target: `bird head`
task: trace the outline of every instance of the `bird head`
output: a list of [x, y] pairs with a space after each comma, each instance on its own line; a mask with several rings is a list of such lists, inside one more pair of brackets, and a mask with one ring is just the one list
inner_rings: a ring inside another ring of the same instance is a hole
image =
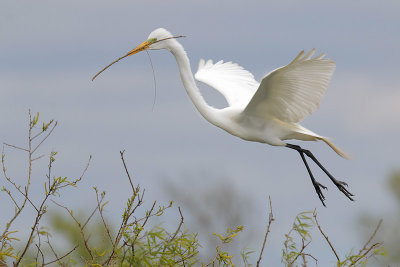
[[159, 28], [150, 33], [150, 34], [147, 40], [142, 43], [135, 48], [130, 51], [125, 55], [114, 61], [108, 65], [96, 74], [92, 79], [92, 81], [101, 73], [109, 67], [120, 60], [127, 57], [145, 50], [152, 50], [169, 49], [174, 39], [184, 37], [186, 36], [174, 36], [164, 28]]

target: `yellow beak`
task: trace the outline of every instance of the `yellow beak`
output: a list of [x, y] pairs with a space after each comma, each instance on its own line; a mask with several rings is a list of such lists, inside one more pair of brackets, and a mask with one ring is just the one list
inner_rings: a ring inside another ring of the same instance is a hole
[[100, 71], [94, 76], [93, 75], [92, 81], [99, 75], [108, 68], [112, 65], [124, 58], [132, 55], [145, 50], [152, 44], [162, 41], [170, 39], [177, 38], [186, 37], [184, 36], [177, 36], [173, 37], [170, 37], [159, 40], [158, 40], [155, 38], [149, 39], [142, 43], [134, 49], [129, 52], [125, 55], [119, 58], [108, 65]]
[[145, 50], [152, 44], [152, 43], [153, 42], [145, 41], [134, 49], [129, 52], [125, 55], [119, 58], [111, 63], [105, 67], [94, 76], [93, 75], [92, 81], [99, 75], [108, 68], [112, 65], [116, 63], [122, 59], [124, 58], [132, 55]]
[[134, 49], [132, 50], [123, 57], [122, 58], [129, 56], [130, 56], [139, 52], [146, 50], [152, 43], [148, 41], [145, 41]]

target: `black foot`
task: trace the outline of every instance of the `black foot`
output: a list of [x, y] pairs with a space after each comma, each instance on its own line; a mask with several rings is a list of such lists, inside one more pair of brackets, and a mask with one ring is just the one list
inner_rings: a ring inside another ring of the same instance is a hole
[[321, 189], [327, 189], [327, 187], [323, 186], [323, 185], [316, 181], [306, 160], [302, 151], [298, 151], [306, 167], [310, 177], [313, 185], [318, 196], [323, 205], [326, 207], [324, 200], [325, 200], [325, 197], [322, 192]]
[[312, 180], [313, 185], [318, 196], [323, 205], [326, 207], [326, 205], [324, 201], [325, 201], [325, 197], [322, 192], [321, 189], [321, 188], [327, 190], [327, 187], [314, 180], [314, 181]]
[[333, 177], [308, 149], [306, 150], [297, 145], [287, 144], [286, 147], [293, 149], [299, 152], [306, 167], [312, 181], [314, 187], [320, 199], [324, 206], [326, 206], [324, 202], [325, 198], [322, 193], [320, 188], [326, 189], [328, 188], [324, 186], [319, 183], [315, 180], [311, 171], [305, 159], [304, 154], [306, 155], [314, 161], [325, 173], [340, 191], [348, 198], [353, 201], [355, 200], [351, 197], [355, 196], [347, 190], [347, 183], [338, 180]]

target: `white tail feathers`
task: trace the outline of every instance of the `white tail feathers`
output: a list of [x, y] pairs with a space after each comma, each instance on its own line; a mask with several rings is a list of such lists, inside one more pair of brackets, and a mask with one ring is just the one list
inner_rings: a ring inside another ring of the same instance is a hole
[[346, 159], [351, 159], [351, 157], [339, 148], [336, 146], [325, 137], [315, 137], [318, 139], [323, 141], [333, 149], [337, 154]]

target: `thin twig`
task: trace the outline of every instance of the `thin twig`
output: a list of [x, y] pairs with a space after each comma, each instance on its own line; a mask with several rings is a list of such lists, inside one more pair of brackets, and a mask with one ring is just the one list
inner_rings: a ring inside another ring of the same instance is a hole
[[[173, 241], [177, 235], [180, 230], [182, 225], [184, 221], [184, 218], [182, 214], [181, 209], [179, 206], [178, 208], [181, 218], [180, 223], [177, 229], [171, 238], [170, 238], [169, 242]], [[164, 246], [164, 250], [165, 252], [165, 248]]]
[[[198, 252], [194, 252], [194, 253], [188, 255], [174, 262], [176, 264], [183, 262], [182, 263], [184, 264], [184, 261], [188, 259], [192, 258], [198, 254]], [[187, 253], [187, 249], [186, 251], [181, 255], [184, 255], [184, 253]], [[179, 266], [183, 266], [182, 265], [179, 265]], [[187, 265], [183, 265], [184, 266], [185, 266]]]
[[[115, 253], [118, 245], [128, 224], [129, 219], [139, 206], [141, 206], [143, 198], [144, 194], [143, 190], [142, 197], [142, 198], [140, 197], [139, 192], [140, 189], [138, 185], [135, 189], [124, 159], [124, 154], [125, 150], [122, 151], [120, 151], [121, 159], [123, 163], [124, 168], [130, 183], [132, 189], [133, 195], [130, 199], [129, 204], [124, 214], [124, 216], [120, 226], [114, 242], [112, 242], [113, 246], [112, 251], [110, 255], [106, 261], [105, 260], [104, 265], [108, 265], [114, 256]], [[134, 205], [136, 198], [137, 196], [138, 201], [134, 207]], [[97, 75], [93, 78], [94, 79]]]
[[74, 248], [64, 255], [54, 260], [44, 264], [45, 265], [49, 265], [53, 263], [57, 262], [64, 258], [73, 252], [79, 245], [76, 245]]
[[92, 252], [88, 243], [89, 237], [86, 238], [84, 231], [84, 229], [87, 224], [91, 219], [95, 213], [97, 209], [97, 206], [91, 214], [83, 225], [76, 219], [71, 210], [70, 210], [65, 206], [62, 205], [58, 203], [53, 200], [51, 200], [53, 203], [60, 207], [65, 209], [70, 215], [74, 221], [75, 221], [79, 228], [84, 242], [85, 247], [91, 257], [92, 261], [94, 258]]
[[43, 128], [42, 131], [41, 131], [32, 137], [31, 140], [32, 141], [38, 137], [46, 131], [48, 126], [50, 126], [54, 121], [55, 120], [50, 120], [50, 121], [47, 125], [46, 129]]
[[[42, 259], [42, 266], [44, 266], [44, 255], [40, 248], [40, 245], [39, 247], [36, 243], [35, 246], [37, 247], [38, 251], [38, 253], [40, 252]], [[36, 257], [36, 261], [38, 264], [38, 255]]]
[[293, 266], [293, 265], [301, 254], [303, 256], [307, 254], [304, 254], [303, 252], [307, 246], [312, 242], [310, 241], [308, 241], [306, 245], [304, 242], [304, 239], [302, 239], [302, 247], [301, 249], [296, 256], [288, 265], [289, 266]]
[[6, 192], [9, 196], [13, 202], [17, 209], [18, 210], [20, 210], [20, 208], [18, 204], [12, 195], [10, 191], [10, 190], [7, 189], [3, 187], [3, 190], [6, 191]]
[[[134, 222], [127, 225], [129, 226], [137, 224], [142, 220], [144, 220], [143, 225], [142, 223], [141, 228], [144, 228], [149, 218], [153, 216], [152, 213], [156, 204], [156, 201], [154, 201], [152, 206], [148, 212], [147, 212], [146, 216], [138, 220], [136, 220], [136, 217]], [[140, 232], [136, 232], [132, 242], [131, 241], [132, 245], [133, 245], [137, 239]], [[125, 242], [125, 244], [120, 247], [122, 247], [127, 244]], [[135, 207], [135, 208], [136, 209], [138, 206]], [[133, 215], [133, 212], [132, 213]]]
[[[113, 243], [113, 241], [110, 233], [109, 228], [105, 221], [103, 214], [103, 208], [107, 201], [104, 205], [100, 206], [101, 202], [102, 204], [103, 196], [100, 201], [99, 198], [99, 196], [97, 191], [96, 189], [96, 194], [97, 204], [101, 219], [102, 219], [103, 224], [105, 228], [109, 239], [112, 245]], [[104, 193], [105, 195], [105, 192], [103, 192], [102, 195], [102, 197]]]
[[[179, 206], [178, 208], [180, 215], [181, 219], [177, 229], [173, 235], [171, 237], [168, 242], [168, 243], [165, 244], [163, 250], [161, 254], [165, 254], [164, 253], [167, 247], [167, 244], [171, 242], [175, 239], [181, 228], [183, 224], [184, 220], [183, 213], [182, 215], [181, 209]], [[160, 258], [160, 264], [159, 262], [158, 266], [161, 266], [161, 259], [163, 258]], [[184, 261], [184, 258], [180, 259], [183, 261]]]
[[271, 197], [269, 195], [269, 199], [270, 209], [269, 218], [268, 222], [267, 229], [264, 239], [261, 251], [259, 257], [257, 261], [257, 265], [255, 266], [259, 267], [262, 257], [263, 252], [264, 250], [268, 235], [270, 231], [270, 227], [273, 221], [275, 220], [273, 216], [272, 205]]
[[307, 253], [303, 253], [304, 256], [307, 256], [311, 258], [315, 261], [316, 264], [318, 264], [318, 259], [316, 258], [312, 255]]
[[[7, 181], [12, 184], [17, 191], [25, 197], [24, 201], [19, 210], [23, 210], [22, 209], [25, 205], [26, 202], [29, 202], [36, 211], [38, 211], [38, 209], [34, 203], [29, 199], [27, 194], [23, 192], [17, 184], [11, 180], [11, 178], [7, 176], [6, 172], [3, 172], [4, 175]], [[3, 166], [3, 171], [5, 170], [4, 167], [4, 163]], [[25, 187], [25, 191], [27, 192], [27, 190]]]
[[317, 221], [317, 216], [316, 209], [313, 214], [313, 216], [314, 218], [318, 228], [321, 233], [324, 237], [326, 241], [327, 241], [329, 245], [336, 257], [338, 262], [340, 263], [341, 261], [336, 251], [326, 235], [325, 234], [320, 226], [318, 220]]
[[[31, 154], [33, 154], [41, 145], [51, 134], [57, 125], [58, 124], [57, 120], [51, 129], [48, 133], [32, 151]], [[30, 142], [32, 139], [33, 138], [30, 138]]]
[[23, 148], [13, 145], [3, 142], [4, 145], [17, 149], [22, 150], [26, 152], [30, 152], [28, 151], [30, 150]]
[[92, 157], [92, 155], [90, 155], [87, 163], [81, 175], [78, 179], [75, 180], [70, 183], [69, 183], [62, 185], [61, 185], [57, 188], [60, 189], [71, 185], [74, 186], [79, 182], [80, 182], [86, 173], [86, 171], [87, 171], [91, 161]]
[[32, 161], [38, 160], [39, 159], [45, 156], [44, 154], [42, 155], [41, 155], [37, 157], [32, 159]]
[[[50, 242], [49, 235], [47, 232], [46, 236], [47, 240], [46, 243], [47, 243], [49, 247], [56, 259], [60, 258], [59, 257], [55, 251], [53, 247]], [[61, 265], [59, 261], [58, 263], [60, 265]]]
[[18, 266], [23, 258], [28, 249], [31, 244], [35, 230], [37, 227], [44, 213], [46, 213], [46, 209], [45, 204], [47, 200], [50, 195], [48, 194], [46, 194], [46, 195], [37, 211], [37, 213], [34, 224], [31, 228], [32, 229], [29, 237], [27, 242], [15, 265]]
[[382, 245], [384, 243], [377, 242], [379, 243], [376, 243], [372, 245], [371, 246], [371, 247], [366, 250], [362, 255], [357, 258], [357, 260], [356, 260], [349, 265], [349, 267], [354, 266], [355, 266], [356, 263], [361, 259], [367, 256], [370, 251], [376, 247], [378, 247]]
[[127, 175], [132, 189], [133, 191], [134, 194], [135, 192], [135, 188], [134, 186], [128, 170], [124, 159], [124, 154], [125, 150], [121, 151], [120, 152], [121, 157], [125, 170]]
[[[372, 241], [381, 225], [383, 221], [384, 220], [380, 219], [373, 233], [366, 243], [364, 244], [363, 248], [359, 251], [359, 255], [362, 255], [356, 259], [350, 266], [355, 266], [355, 265], [358, 261], [366, 256], [373, 248], [377, 246], [381, 246], [383, 244], [378, 242], [378, 243], [373, 244], [370, 248], [367, 249], [368, 244]], [[365, 250], [366, 250], [364, 253], [362, 252]]]
[[361, 254], [363, 250], [364, 251], [368, 245], [372, 240], [375, 236], [383, 221], [383, 219], [380, 219], [373, 233], [368, 240], [364, 245], [362, 249], [361, 249], [359, 253]]

